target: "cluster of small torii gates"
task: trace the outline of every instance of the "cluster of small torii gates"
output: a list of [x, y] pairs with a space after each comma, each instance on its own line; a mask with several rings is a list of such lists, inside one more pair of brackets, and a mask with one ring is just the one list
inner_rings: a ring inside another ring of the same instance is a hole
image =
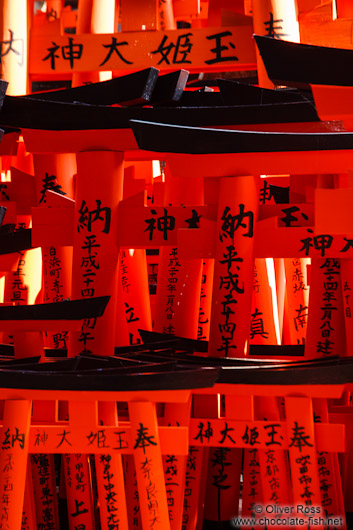
[[[260, 367], [259, 351], [274, 364], [318, 360], [319, 367], [336, 357], [349, 356], [353, 346], [352, 307], [353, 271], [351, 152], [255, 153], [215, 155], [160, 154], [139, 150], [131, 129], [95, 129], [95, 124], [82, 130], [46, 130], [19, 125], [19, 130], [6, 131], [0, 146], [2, 176], [1, 206], [3, 242], [8, 231], [31, 233], [30, 244], [14, 254], [5, 249], [0, 257], [0, 268], [4, 273], [3, 306], [51, 303], [111, 296], [102, 316], [85, 318], [0, 320], [3, 346], [12, 346], [16, 360], [37, 356], [46, 363], [46, 347], [69, 356], [113, 356], [120, 348], [141, 346], [140, 330], [187, 338], [198, 353], [202, 341], [208, 341], [208, 356], [243, 359], [244, 364], [224, 369]], [[288, 368], [288, 383], [224, 382], [215, 375], [210, 384], [174, 389], [83, 389], [40, 387], [1, 388], [2, 426], [0, 437], [0, 529], [19, 530], [82, 530], [155, 529], [190, 530], [234, 524], [237, 515], [258, 517], [257, 526], [284, 506], [289, 526], [308, 527], [310, 517], [322, 518], [317, 528], [346, 528], [346, 514], [352, 512], [352, 411], [350, 405], [350, 385], [337, 380], [293, 382]], [[9, 83], [5, 97], [30, 94], [33, 87], [83, 86], [149, 68], [148, 80], [157, 76], [166, 91], [170, 75], [174, 93], [159, 93], [155, 105], [174, 106], [187, 84], [187, 73], [245, 72], [248, 77], [257, 74], [260, 86], [274, 88], [255, 49], [252, 33], [297, 41], [307, 38], [313, 20], [320, 20], [327, 31], [313, 29], [313, 43], [351, 46], [348, 36], [334, 38], [336, 29], [353, 18], [349, 2], [244, 0], [232, 2], [182, 0], [155, 2], [120, 0], [79, 0], [77, 10], [58, 0], [47, 0], [42, 12], [33, 1], [1, 0], [3, 23], [0, 50], [2, 77]], [[59, 497], [67, 502], [67, 522], [60, 518], [56, 494], [58, 458], [62, 454]], [[142, 93], [137, 102], [132, 96], [129, 105], [150, 105]], [[268, 130], [290, 131], [285, 125]]]

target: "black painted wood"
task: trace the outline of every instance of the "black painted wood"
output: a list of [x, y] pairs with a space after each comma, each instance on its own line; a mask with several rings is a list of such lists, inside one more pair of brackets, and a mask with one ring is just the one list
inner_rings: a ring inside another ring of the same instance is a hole
[[31, 229], [19, 229], [15, 231], [8, 229], [9, 225], [4, 225], [0, 227], [0, 255], [27, 250], [32, 248], [31, 235]]
[[243, 104], [250, 105], [259, 105], [275, 103], [280, 103], [301, 102], [306, 101], [313, 102], [313, 97], [311, 91], [301, 92], [295, 89], [277, 89], [273, 90], [252, 85], [247, 85], [232, 80], [222, 79], [218, 79], [217, 81], [220, 91], [220, 93], [225, 103], [229, 105], [239, 105]]
[[255, 40], [270, 79], [275, 83], [285, 85], [297, 87], [306, 87], [310, 84], [353, 86], [353, 70], [348, 65], [352, 64], [353, 58], [353, 50], [302, 44], [276, 39], [269, 37], [255, 35]]
[[249, 105], [210, 107], [152, 107], [140, 108], [114, 107], [99, 105], [45, 101], [23, 97], [6, 96], [0, 116], [0, 126], [32, 129], [55, 130], [82, 130], [121, 129], [130, 128], [130, 120], [135, 120], [193, 126], [232, 126], [238, 124], [280, 123], [295, 122], [315, 122], [319, 120], [315, 107], [311, 102], [300, 102], [259, 105]]
[[182, 96], [189, 76], [189, 71], [184, 70], [177, 71], [162, 75], [159, 76], [157, 80], [152, 94], [149, 103], [154, 105], [163, 104], [169, 101], [173, 103], [174, 102], [178, 102]]
[[226, 104], [220, 92], [214, 92], [202, 91], [184, 90], [179, 100], [174, 102], [169, 100], [164, 103], [159, 103], [159, 106], [163, 106], [170, 107], [168, 106], [189, 107], [214, 107], [225, 106]]
[[41, 100], [72, 103], [77, 102], [92, 104], [102, 105], [121, 104], [125, 105], [138, 104], [145, 104], [149, 102], [156, 86], [159, 70], [153, 67], [149, 68], [110, 80], [73, 88], [33, 93], [26, 97]]
[[252, 131], [232, 130], [192, 127], [146, 122], [131, 120], [132, 128], [139, 147], [145, 150], [160, 152], [195, 154], [245, 153], [266, 152], [312, 151], [353, 149], [353, 133], [348, 132], [318, 133], [297, 133]]
[[68, 371], [56, 373], [55, 369], [48, 364], [48, 370], [40, 372], [28, 369], [8, 369], [0, 367], [0, 387], [5, 388], [12, 388], [56, 390], [121, 391], [160, 390], [174, 390], [212, 387], [218, 376], [219, 368], [202, 368], [196, 367], [175, 369], [175, 367], [169, 371], [155, 371], [128, 373], [123, 368], [119, 373], [119, 369], [96, 370], [86, 372], [82, 371], [72, 372]]
[[78, 300], [65, 300], [61, 302], [37, 304], [33, 305], [0, 306], [0, 320], [79, 320], [89, 318], [93, 318], [102, 316], [111, 296], [96, 297]]
[[1, 110], [1, 106], [2, 107], [6, 92], [8, 86], [8, 82], [0, 79], [0, 108]]
[[197, 340], [180, 337], [173, 335], [169, 334], [165, 334], [144, 330], [139, 329], [138, 331], [145, 346], [158, 344], [167, 346], [167, 344], [172, 346], [173, 348], [190, 350], [200, 352], [208, 352], [208, 342], [206, 341]]

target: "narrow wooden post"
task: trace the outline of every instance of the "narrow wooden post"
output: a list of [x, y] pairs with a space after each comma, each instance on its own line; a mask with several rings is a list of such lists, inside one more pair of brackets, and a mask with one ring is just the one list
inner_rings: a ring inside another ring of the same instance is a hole
[[13, 530], [21, 530], [22, 515], [22, 511], [24, 499], [28, 453], [28, 443], [31, 413], [31, 401], [25, 400], [7, 400], [5, 403], [3, 425], [1, 435], [0, 471], [0, 490], [1, 494], [0, 511], [0, 519], [4, 527]]
[[72, 299], [89, 298], [95, 296], [107, 295], [111, 297], [104, 314], [99, 320], [91, 319], [84, 321], [81, 332], [73, 334], [70, 348], [71, 356], [83, 352], [90, 352], [100, 355], [114, 355], [115, 343], [115, 330], [118, 284], [118, 269], [119, 251], [117, 242], [118, 204], [122, 197], [123, 171], [123, 154], [116, 152], [82, 152], [77, 155], [78, 168], [77, 179], [73, 254], [73, 274]]
[[[63, 456], [65, 477], [69, 527], [70, 530], [74, 530], [81, 525], [86, 530], [95, 530], [95, 521], [93, 507], [91, 476], [89, 457], [87, 454], [64, 454]], [[96, 425], [97, 415], [97, 406], [96, 402], [69, 402], [69, 420], [75, 427]], [[63, 439], [64, 441], [68, 433], [63, 427]]]
[[[120, 280], [119, 289], [121, 293], [123, 308], [126, 318], [126, 322], [129, 339], [129, 344], [136, 344], [141, 341], [139, 336], [138, 329], [152, 331], [152, 325], [151, 310], [149, 296], [146, 254], [145, 249], [134, 249], [132, 256], [129, 250], [122, 249], [120, 253]], [[121, 322], [117, 321], [117, 327], [121, 327]]]
[[[185, 482], [188, 456], [171, 454], [168, 454], [163, 457], [164, 472], [168, 506], [169, 510], [169, 517], [171, 530], [180, 530], [183, 525], [183, 510], [185, 506], [184, 496], [186, 491]], [[165, 416], [164, 420], [166, 425], [185, 426], [189, 425], [191, 406], [191, 397], [186, 404], [165, 403]]]
[[[187, 337], [193, 339], [197, 338], [201, 283], [202, 259], [181, 259], [178, 247], [165, 246], [160, 248], [160, 256], [158, 272], [155, 319], [154, 329], [158, 332], [172, 334]], [[168, 212], [167, 205], [193, 204], [198, 205], [203, 204], [203, 179], [194, 179], [190, 180], [176, 175], [172, 176], [167, 172], [166, 176], [167, 180], [164, 198], [165, 212], [165, 223], [171, 222]], [[195, 219], [189, 218], [190, 226], [198, 227], [197, 211], [195, 209]]]
[[313, 258], [311, 266], [310, 301], [308, 318], [307, 335], [305, 347], [305, 354], [306, 358], [325, 358], [340, 355], [345, 351], [345, 341], [343, 308], [341, 287], [340, 270], [341, 265], [339, 259], [329, 258]]
[[314, 425], [312, 401], [310, 397], [285, 397], [285, 404], [288, 429], [289, 451], [289, 456], [292, 481], [292, 486], [293, 504], [296, 506], [306, 506], [307, 502], [311, 506], [321, 506], [321, 499], [317, 460], [317, 453], [314, 429]]
[[[30, 460], [29, 458], [28, 460], [25, 490], [23, 507], [22, 520], [21, 530], [37, 530], [37, 523], [35, 501], [33, 487]], [[55, 526], [53, 530], [56, 530]]]
[[[123, 456], [116, 454], [107, 453], [103, 454], [95, 455], [95, 460], [97, 483], [98, 495], [100, 506], [100, 518], [102, 530], [118, 525], [121, 530], [129, 530], [126, 497], [126, 492], [124, 479], [123, 462]], [[115, 402], [101, 402], [99, 405], [99, 418], [103, 425], [118, 425], [117, 407]]]
[[[39, 154], [34, 154], [33, 159], [35, 172], [38, 206], [46, 206], [47, 200], [47, 191], [51, 190], [73, 199], [73, 176], [76, 172], [76, 159], [75, 154], [57, 154], [53, 155]], [[72, 263], [72, 246], [60, 246], [54, 243], [50, 246], [42, 246], [43, 273], [43, 297], [45, 302], [56, 302], [64, 300], [71, 297]], [[53, 332], [47, 332], [45, 335], [45, 345], [54, 348], [67, 348], [68, 342], [68, 331], [64, 330]]]
[[210, 259], [204, 259], [202, 265], [201, 287], [200, 302], [200, 306], [198, 320], [198, 327], [197, 340], [209, 340], [210, 322], [211, 309], [212, 297], [212, 292], [214, 268], [214, 260]]
[[0, 31], [2, 47], [1, 68], [1, 77], [10, 83], [6, 92], [9, 95], [24, 95], [28, 92], [27, 79], [27, 55], [28, 39], [27, 16], [27, 0], [1, 0], [0, 5], [0, 13], [1, 27]]
[[141, 516], [143, 528], [153, 528], [156, 530], [170, 530], [170, 526], [162, 458], [155, 405], [150, 402], [128, 402], [129, 409], [134, 459], [139, 493]]
[[[321, 505], [328, 515], [332, 516], [336, 515], [342, 517], [342, 530], [346, 529], [345, 512], [342, 488], [341, 476], [338, 463], [338, 457], [337, 453], [332, 453], [324, 451], [318, 451], [317, 455], [317, 459], [319, 474], [321, 497]], [[329, 423], [329, 418], [327, 401], [323, 399], [313, 399], [314, 423]]]
[[306, 337], [309, 306], [309, 288], [307, 280], [307, 267], [310, 261], [308, 258], [285, 258], [284, 263], [286, 278], [286, 314], [287, 324], [286, 328], [287, 332], [287, 344], [304, 344]]
[[255, 177], [248, 176], [233, 178], [221, 178], [219, 199], [218, 203], [216, 257], [215, 262], [209, 349], [209, 354], [221, 357], [242, 357], [247, 355], [251, 312], [252, 287], [254, 259], [253, 255], [254, 241], [254, 230], [258, 208], [258, 199], [257, 186]]
[[[288, 40], [296, 42], [300, 42], [298, 15], [296, 4], [296, 0], [287, 0], [285, 3], [280, 0], [252, 0], [252, 8], [254, 32], [259, 35], [267, 35], [276, 38]], [[258, 51], [256, 49], [258, 70], [258, 77], [260, 86], [270, 88], [274, 87], [273, 83], [269, 80], [262, 60]]]

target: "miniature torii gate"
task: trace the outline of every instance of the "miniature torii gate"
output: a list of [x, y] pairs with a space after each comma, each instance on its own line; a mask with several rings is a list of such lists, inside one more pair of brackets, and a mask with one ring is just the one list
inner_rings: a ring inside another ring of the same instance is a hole
[[[353, 250], [349, 236], [350, 230], [348, 220], [350, 208], [349, 204], [350, 190], [337, 189], [333, 190], [315, 189], [315, 203], [275, 205], [259, 205], [259, 219], [254, 225], [254, 257], [334, 257], [351, 258]], [[182, 256], [190, 258], [215, 258], [217, 208], [215, 203], [204, 206], [195, 205], [182, 207], [143, 206], [143, 194], [121, 202], [119, 207], [118, 230], [117, 236], [118, 246], [124, 248], [154, 248], [167, 245], [178, 245]], [[36, 246], [50, 240], [55, 229], [63, 244], [72, 244], [72, 233], [68, 229], [72, 221], [73, 209], [49, 208], [33, 208], [33, 244]], [[63, 197], [58, 197], [58, 203], [68, 201]]]
[[[190, 418], [189, 433], [186, 426], [170, 427], [157, 426], [153, 402], [186, 404], [190, 397], [190, 390], [137, 392], [117, 391], [87, 391], [20, 389], [1, 389], [0, 395], [6, 402], [4, 419], [2, 424], [4, 435], [2, 442], [1, 461], [3, 465], [0, 480], [2, 488], [11, 483], [14, 487], [9, 492], [6, 510], [1, 506], [3, 516], [14, 530], [20, 529], [21, 513], [18, 509], [17, 499], [23, 495], [25, 472], [28, 453], [53, 453], [134, 454], [136, 464], [142, 514], [145, 524], [149, 524], [157, 513], [148, 500], [147, 491], [151, 484], [151, 475], [145, 472], [142, 462], [153, 461], [154, 497], [159, 508], [153, 528], [169, 528], [168, 512], [160, 512], [166, 505], [166, 489], [168, 482], [164, 485], [161, 454], [186, 455], [189, 443], [195, 447], [244, 448], [254, 450], [253, 459], [257, 458], [257, 451], [268, 450], [289, 450], [292, 471], [293, 503], [301, 505], [304, 488], [302, 479], [303, 473], [301, 459], [304, 446], [308, 470], [304, 473], [311, 478], [310, 488], [313, 504], [320, 506], [320, 485], [316, 462], [317, 452], [345, 452], [344, 429], [342, 425], [331, 425], [324, 421], [314, 424], [311, 403], [312, 398], [340, 397], [345, 385], [243, 385], [217, 384], [213, 389], [195, 390], [191, 393], [202, 394], [219, 393], [226, 396], [226, 410], [224, 418]], [[69, 421], [55, 425], [41, 422], [30, 425], [30, 409], [31, 399], [48, 401], [60, 399], [70, 401]], [[254, 420], [252, 395], [284, 395], [286, 400], [287, 420], [278, 422]], [[117, 425], [99, 425], [97, 421], [97, 401], [128, 402], [131, 418], [129, 423], [121, 422]], [[241, 398], [243, 402], [243, 410], [234, 416], [234, 406]], [[77, 500], [77, 515], [86, 513], [87, 507]], [[303, 393], [308, 397], [292, 397], [293, 392]], [[147, 434], [149, 438], [140, 444], [142, 434]], [[258, 470], [255, 483], [259, 481]], [[86, 418], [82, 421], [82, 410]], [[192, 473], [188, 478], [190, 484]], [[11, 461], [11, 469], [7, 464]]]

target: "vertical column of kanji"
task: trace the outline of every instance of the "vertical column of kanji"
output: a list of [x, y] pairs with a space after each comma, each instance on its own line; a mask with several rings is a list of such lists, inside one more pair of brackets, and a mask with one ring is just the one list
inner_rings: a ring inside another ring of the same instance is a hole
[[[320, 484], [321, 498], [321, 503], [326, 517], [331, 517], [340, 516], [344, 522], [343, 526], [345, 529], [345, 511], [343, 499], [342, 485], [337, 453], [333, 453], [325, 451], [317, 451], [317, 460]], [[314, 423], [329, 423], [328, 407], [326, 401], [322, 399], [313, 399]]]
[[[207, 521], [211, 528], [218, 526], [228, 528], [233, 526], [233, 520], [238, 514], [240, 487], [240, 479], [243, 453], [241, 449], [230, 447], [223, 447], [221, 445], [215, 448], [210, 448], [209, 455], [207, 485], [204, 514], [204, 520]], [[253, 416], [252, 405], [252, 398], [247, 396], [245, 397], [224, 396], [224, 402], [225, 428], [221, 431], [222, 437], [220, 440], [222, 444], [227, 440], [233, 441], [232, 434], [233, 428], [228, 428], [228, 420], [235, 419], [248, 419]], [[244, 470], [244, 485], [248, 478]]]
[[353, 259], [340, 259], [341, 275], [341, 284], [344, 315], [345, 329], [346, 347], [345, 353], [348, 357], [353, 355], [353, 327], [352, 323], [353, 317], [353, 297], [352, 293], [353, 289]]
[[56, 482], [54, 460], [54, 455], [37, 453], [30, 456], [31, 467], [30, 469], [32, 476], [34, 494], [36, 506], [37, 522], [39, 528], [48, 526], [50, 525], [51, 530], [59, 530], [59, 521], [57, 500], [56, 493]]
[[217, 236], [213, 291], [209, 348], [209, 354], [221, 357], [244, 357], [247, 353], [251, 314], [251, 304], [254, 260], [253, 256], [255, 223], [257, 218], [258, 204], [257, 182], [254, 176], [232, 178], [221, 178], [217, 220]]
[[[68, 517], [69, 530], [95, 530], [95, 520], [93, 507], [91, 469], [88, 454], [63, 454]], [[70, 428], [63, 428], [58, 446], [64, 445], [71, 446], [70, 435], [75, 439], [80, 430], [85, 429], [94, 429], [97, 424], [97, 404], [94, 402], [69, 402], [69, 414]]]
[[[115, 339], [116, 347], [129, 345], [130, 341], [127, 319], [128, 314], [126, 311], [130, 306], [125, 307], [123, 299], [124, 291], [126, 292], [129, 288], [129, 284], [127, 281], [127, 268], [125, 258], [127, 250], [121, 250], [119, 257], [119, 271], [118, 288], [117, 299], [116, 322], [116, 334]], [[123, 457], [132, 458], [129, 454]], [[133, 320], [133, 324], [136, 322]]]
[[[207, 486], [207, 480], [209, 460], [211, 448], [190, 445], [186, 464], [185, 487], [184, 498], [183, 521], [182, 530], [194, 530], [202, 524], [203, 515], [208, 505], [205, 501]], [[192, 412], [193, 417], [202, 418], [218, 418], [220, 413], [220, 395], [193, 395]]]
[[31, 414], [31, 402], [27, 400], [6, 400], [5, 404], [4, 413], [3, 426], [1, 432], [0, 475], [0, 519], [2, 528], [10, 530], [21, 530], [22, 514], [22, 510], [24, 499], [28, 453], [28, 444]]
[[[5, 280], [4, 301], [13, 305], [25, 305], [29, 303], [33, 303], [33, 297], [29, 301], [29, 294], [37, 278], [38, 273], [40, 278], [41, 270], [38, 266], [37, 255], [30, 251], [20, 251], [18, 259], [12, 271], [5, 274]], [[15, 356], [18, 358], [25, 358], [34, 355], [44, 355], [43, 342], [43, 336], [42, 332], [36, 332], [16, 331], [8, 335], [8, 341], [14, 345]], [[30, 223], [29, 216], [17, 216], [17, 228], [30, 228]]]
[[[129, 530], [125, 485], [124, 479], [123, 460], [122, 455], [111, 453], [95, 455], [95, 460], [97, 483], [98, 495], [100, 506], [100, 519], [102, 529], [115, 530]], [[110, 425], [118, 426], [117, 407], [116, 402], [101, 402], [99, 405], [99, 421], [104, 425]], [[123, 446], [123, 442], [120, 437], [117, 443], [118, 448]]]
[[66, 495], [68, 508], [69, 530], [75, 530], [80, 527], [84, 530], [94, 530], [94, 520], [91, 496], [91, 477], [89, 473], [90, 469], [87, 455], [75, 454], [70, 455], [66, 454], [63, 457], [65, 479]]
[[[154, 329], [158, 332], [177, 335], [195, 339], [197, 338], [201, 283], [202, 259], [181, 259], [178, 247], [165, 246], [160, 248], [160, 258], [158, 272], [156, 301], [155, 324]], [[190, 179], [171, 175], [166, 172], [166, 184], [164, 200], [165, 210], [165, 217], [157, 222], [164, 224], [165, 228], [170, 230], [175, 223], [175, 219], [168, 215], [167, 205], [203, 205], [203, 179], [190, 178]], [[198, 228], [200, 219], [195, 208], [192, 218], [185, 220], [191, 228]]]
[[[36, 181], [38, 205], [45, 207], [47, 204], [46, 191], [53, 191], [73, 199], [73, 176], [76, 172], [76, 158], [74, 154], [64, 154], [50, 155], [34, 154], [33, 157]], [[54, 233], [52, 239], [53, 243], [50, 247], [46, 246], [42, 246], [43, 274], [43, 292], [45, 302], [58, 302], [71, 297], [72, 257], [72, 246], [60, 246], [56, 244]], [[54, 332], [46, 332], [45, 341], [46, 346], [53, 348], [67, 348], [68, 338], [68, 331], [63, 330]]]
[[[283, 2], [280, 0], [252, 0], [252, 8], [254, 32], [259, 35], [266, 35], [275, 38], [288, 40], [296, 42], [300, 42], [298, 15], [296, 4], [296, 0], [290, 0]], [[273, 88], [273, 84], [268, 77], [258, 50], [256, 50], [257, 56], [257, 65], [259, 84], [264, 87]]]
[[[26, 260], [25, 261], [26, 253], [20, 250], [18, 258], [14, 264], [12, 270], [5, 273], [4, 298], [4, 302], [10, 305], [26, 305], [28, 302], [28, 287], [26, 279], [26, 272], [25, 268]], [[14, 339], [14, 334], [10, 333], [4, 332], [4, 342], [7, 342], [13, 345]], [[20, 229], [21, 222], [16, 224]]]
[[142, 524], [141, 517], [139, 500], [139, 496], [136, 473], [133, 455], [126, 455], [127, 457], [123, 459], [125, 480], [126, 494], [127, 508], [128, 514], [129, 530], [142, 530]]
[[274, 345], [279, 344], [280, 340], [279, 333], [276, 333], [276, 321], [278, 322], [278, 314], [274, 314], [278, 307], [273, 304], [272, 290], [275, 286], [271, 286], [269, 282], [269, 272], [266, 259], [255, 259], [254, 267], [252, 300], [249, 344], [267, 344]]
[[307, 328], [309, 305], [309, 287], [307, 279], [307, 266], [310, 265], [310, 259], [306, 258], [285, 258], [284, 262], [286, 278], [286, 305], [285, 316], [286, 314], [285, 341], [288, 344], [305, 344]]
[[[245, 479], [243, 483], [242, 498], [242, 504], [241, 513], [243, 517], [257, 517], [256, 513], [254, 510], [254, 506], [263, 504], [263, 498], [262, 483], [260, 473], [260, 465], [259, 450], [255, 447], [244, 451], [243, 476]], [[249, 527], [253, 530], [254, 527]]]
[[[185, 507], [184, 497], [186, 489], [186, 475], [187, 461], [189, 457], [182, 455], [178, 455], [170, 453], [163, 456], [163, 461], [166, 489], [169, 512], [169, 518], [171, 530], [180, 530], [183, 525], [183, 510]], [[165, 414], [164, 423], [168, 426], [189, 426], [191, 407], [191, 396], [187, 403], [183, 404], [179, 404], [171, 403], [165, 404]]]
[[27, 0], [0, 0], [1, 34], [0, 42], [1, 47], [0, 51], [1, 61], [0, 69], [2, 78], [9, 82], [7, 90], [7, 95], [22, 95], [26, 94], [28, 90], [27, 81], [27, 49], [28, 45], [27, 24]]
[[340, 273], [340, 260], [335, 258], [312, 258], [311, 270], [310, 293], [307, 332], [307, 336], [305, 346], [305, 354], [306, 358], [317, 358], [324, 357], [341, 356], [345, 349], [345, 341], [343, 307]]
[[170, 530], [169, 516], [161, 450], [155, 404], [148, 402], [132, 402], [128, 403], [130, 417], [131, 435], [139, 495], [141, 516], [143, 528], [148, 528], [154, 530]]
[[73, 333], [69, 344], [70, 356], [84, 352], [90, 352], [100, 355], [113, 355], [115, 346], [115, 325], [117, 298], [118, 264], [119, 250], [117, 244], [117, 225], [118, 203], [122, 196], [123, 170], [123, 154], [116, 152], [98, 152], [78, 152], [77, 159], [77, 180], [73, 256], [72, 293], [73, 299], [107, 295], [111, 297], [104, 314], [100, 319], [86, 319], [83, 323], [81, 333]]
[[159, 253], [158, 249], [149, 250], [151, 251], [146, 250], [146, 255], [148, 271], [149, 292], [150, 296], [150, 305], [151, 309], [152, 325], [154, 325], [155, 317], [156, 299], [157, 285], [158, 272], [159, 260]]
[[[260, 465], [261, 479], [263, 495], [263, 503], [265, 506], [270, 505], [288, 506], [291, 502], [290, 481], [287, 453], [282, 449], [278, 447], [280, 443], [276, 436], [281, 421], [280, 410], [278, 404], [278, 398], [271, 396], [263, 396], [259, 397], [255, 396], [255, 403], [256, 419], [262, 421], [268, 420], [273, 422], [265, 427], [268, 436], [267, 449], [260, 449], [258, 453]], [[279, 528], [279, 525], [275, 525], [274, 528]]]
[[214, 269], [214, 259], [204, 259], [202, 265], [201, 289], [200, 300], [200, 305], [198, 321], [198, 327], [197, 340], [209, 340], [210, 322], [211, 312], [212, 292]]
[[140, 329], [152, 331], [152, 322], [149, 295], [146, 254], [145, 249], [135, 249], [131, 251], [122, 249], [120, 255], [120, 288], [123, 302], [130, 344], [137, 344], [141, 342], [138, 331]]
[[[297, 511], [298, 519], [304, 520], [297, 525], [304, 527], [309, 524], [308, 517], [312, 514], [309, 507], [316, 507], [321, 506], [321, 497], [314, 427], [313, 410], [311, 398], [303, 397], [285, 397], [285, 403], [289, 454], [292, 484], [293, 505], [297, 507]], [[318, 528], [323, 528], [323, 525], [319, 525]]]
[[[343, 304], [345, 328], [346, 347], [345, 351], [345, 355], [349, 356], [353, 356], [353, 327], [352, 323], [353, 317], [353, 298], [352, 294], [353, 286], [353, 259], [340, 259], [341, 271], [341, 284]], [[349, 170], [348, 175], [340, 175], [338, 178], [338, 183], [336, 180], [336, 187], [341, 188], [353, 188], [353, 174]], [[346, 244], [344, 248], [347, 250], [350, 246], [352, 240], [346, 237]]]

